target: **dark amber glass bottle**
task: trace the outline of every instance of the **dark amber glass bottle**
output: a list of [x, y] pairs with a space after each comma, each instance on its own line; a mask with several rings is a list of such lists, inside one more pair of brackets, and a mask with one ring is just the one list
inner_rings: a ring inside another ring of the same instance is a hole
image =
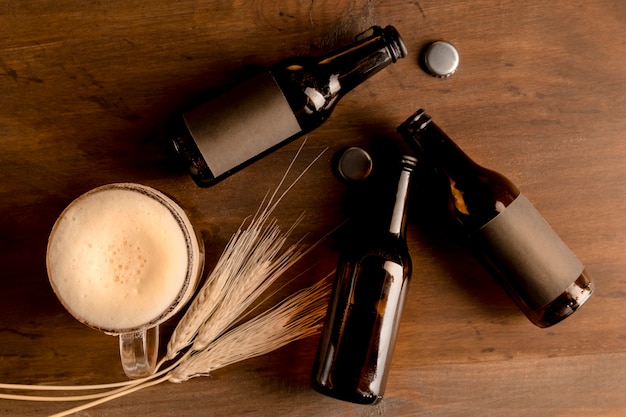
[[449, 186], [450, 210], [469, 236], [470, 244], [478, 250], [496, 274], [500, 283], [530, 320], [539, 327], [548, 327], [562, 320], [578, 309], [592, 294], [594, 286], [589, 274], [578, 259], [513, 183], [501, 174], [478, 165], [469, 158], [423, 111], [419, 110], [398, 127], [398, 131], [414, 149], [421, 161], [429, 164], [446, 179]]
[[376, 404], [383, 396], [390, 364], [411, 274], [411, 262], [405, 236], [408, 199], [411, 175], [416, 164], [416, 158], [404, 155], [395, 194], [395, 201], [390, 201], [388, 223], [383, 233], [369, 236], [364, 239], [356, 237], [341, 255], [338, 265], [330, 304], [312, 372], [312, 386], [319, 392], [342, 400], [363, 404]]
[[177, 151], [184, 159], [194, 180], [201, 186], [208, 186], [282, 144], [317, 128], [328, 118], [340, 98], [376, 73], [406, 55], [406, 48], [396, 29], [391, 26], [383, 28], [376, 26], [358, 36], [355, 43], [322, 57], [297, 57], [286, 59], [274, 65], [264, 72], [188, 112], [176, 121], [171, 137]]

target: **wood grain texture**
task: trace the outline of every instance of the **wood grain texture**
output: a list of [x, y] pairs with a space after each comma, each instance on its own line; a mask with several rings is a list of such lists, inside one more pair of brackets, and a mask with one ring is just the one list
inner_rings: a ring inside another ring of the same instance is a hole
[[[384, 402], [374, 407], [352, 405], [321, 396], [309, 388], [309, 375], [317, 342], [316, 336], [267, 355], [214, 372], [212, 377], [158, 386], [80, 414], [84, 416], [261, 416], [513, 416], [626, 416], [626, 328], [621, 307], [626, 300], [626, 141], [626, 3], [614, 1], [471, 1], [327, 0], [304, 2], [294, 0], [114, 2], [62, 0], [57, 2], [8, 0], [0, 4], [0, 297], [0, 375], [3, 383], [96, 383], [122, 380], [115, 339], [81, 326], [59, 305], [46, 279], [45, 256], [47, 238], [55, 218], [72, 199], [97, 185], [128, 180], [153, 186], [176, 197], [206, 236], [208, 265], [213, 264], [230, 236], [279, 180], [301, 141], [289, 144], [210, 189], [200, 189], [174, 164], [163, 135], [170, 116], [287, 56], [321, 54], [346, 43], [373, 24], [396, 26], [407, 44], [409, 56], [371, 79], [342, 100], [328, 122], [310, 135], [296, 168], [301, 169], [324, 147], [330, 148], [290, 194], [276, 214], [286, 227], [306, 209], [306, 217], [297, 230], [311, 243], [344, 220], [350, 206], [350, 189], [332, 174], [333, 155], [353, 144], [376, 153], [399, 146], [394, 128], [418, 108], [423, 106], [475, 161], [505, 174], [517, 184], [590, 270], [598, 287], [590, 302], [572, 317], [549, 329], [534, 328], [457, 238], [448, 220], [441, 215], [423, 177], [414, 198], [408, 239], [415, 269]], [[460, 52], [460, 69], [449, 79], [434, 79], [418, 68], [418, 53], [430, 40], [452, 41]], [[316, 265], [297, 285], [313, 282], [335, 267], [338, 245], [331, 237], [300, 268]], [[43, 416], [66, 408], [61, 404], [33, 404], [1, 400], [0, 415]]]

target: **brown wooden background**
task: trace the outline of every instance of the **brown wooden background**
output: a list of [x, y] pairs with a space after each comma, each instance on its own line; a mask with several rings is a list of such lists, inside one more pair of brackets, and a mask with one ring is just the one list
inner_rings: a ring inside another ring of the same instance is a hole
[[[301, 341], [273, 353], [216, 371], [212, 377], [154, 387], [81, 414], [85, 416], [375, 416], [626, 416], [626, 275], [626, 3], [615, 1], [372, 1], [368, 0], [264, 1], [6, 1], [0, 2], [0, 375], [3, 383], [95, 383], [122, 380], [115, 340], [81, 325], [62, 309], [48, 285], [45, 269], [45, 250], [48, 233], [59, 211], [82, 192], [108, 182], [133, 181], [155, 186], [179, 199], [205, 234], [210, 266], [244, 217], [254, 212], [265, 193], [276, 184], [300, 143], [292, 143], [210, 189], [200, 189], [173, 164], [162, 136], [168, 117], [208, 94], [244, 79], [251, 70], [293, 55], [320, 54], [344, 44], [372, 24], [397, 26], [411, 54], [346, 96], [326, 125], [311, 134], [298, 164], [299, 170], [324, 147], [331, 147], [282, 204], [276, 215], [286, 227], [306, 208], [307, 216], [297, 231], [313, 243], [345, 218], [351, 191], [332, 174], [333, 156], [346, 146], [358, 145], [373, 151], [397, 143], [395, 127], [421, 106], [478, 162], [508, 175], [526, 194], [594, 275], [598, 289], [587, 306], [563, 323], [544, 331], [531, 325], [454, 235], [443, 217], [437, 216], [428, 193], [415, 193], [409, 241], [414, 263], [413, 281], [384, 402], [374, 407], [358, 406], [326, 398], [310, 390], [308, 381], [317, 338]], [[417, 54], [427, 42], [439, 39], [449, 40], [458, 47], [462, 59], [458, 72], [445, 81], [428, 76], [418, 67]], [[337, 245], [332, 237], [306, 262], [317, 265], [298, 284], [304, 285], [321, 277], [336, 265]], [[20, 403], [1, 400], [0, 415], [40, 416], [64, 409], [68, 405]]]

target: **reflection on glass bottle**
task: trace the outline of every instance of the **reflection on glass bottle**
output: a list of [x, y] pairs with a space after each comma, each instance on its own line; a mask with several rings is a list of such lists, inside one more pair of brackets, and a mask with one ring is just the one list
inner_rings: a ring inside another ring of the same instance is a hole
[[406, 48], [396, 29], [391, 26], [383, 28], [376, 26], [358, 36], [355, 43], [325, 56], [316, 58], [306, 57], [297, 57], [286, 59], [272, 66], [266, 71], [186, 113], [178, 121], [171, 136], [177, 151], [187, 163], [190, 173], [198, 185], [207, 186], [212, 184], [285, 142], [307, 133], [321, 125], [329, 116], [340, 98], [373, 75], [406, 55]]
[[312, 385], [319, 392], [343, 400], [363, 404], [376, 404], [383, 396], [390, 364], [411, 274], [411, 262], [405, 236], [407, 210], [410, 181], [416, 160], [409, 156], [403, 156], [394, 202], [389, 205], [390, 214], [386, 230], [381, 234], [370, 234], [371, 229], [369, 225], [364, 239], [360, 236], [354, 236], [350, 246], [343, 251], [337, 269], [333, 291], [312, 374]]
[[469, 236], [472, 246], [476, 248], [495, 272], [501, 284], [531, 321], [539, 327], [546, 327], [561, 321], [579, 308], [592, 294], [594, 287], [589, 274], [582, 264], [520, 191], [503, 175], [480, 166], [471, 160], [423, 111], [419, 110], [398, 127], [398, 131], [413, 148], [422, 162], [428, 163], [447, 180], [449, 187], [450, 211]]

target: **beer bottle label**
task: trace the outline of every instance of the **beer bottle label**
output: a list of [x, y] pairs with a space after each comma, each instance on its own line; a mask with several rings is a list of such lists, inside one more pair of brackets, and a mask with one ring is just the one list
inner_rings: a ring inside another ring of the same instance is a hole
[[473, 241], [502, 276], [504, 286], [516, 292], [531, 310], [538, 310], [551, 302], [562, 293], [580, 276], [584, 268], [581, 262], [565, 244], [524, 195], [520, 195], [496, 217], [469, 237]]
[[217, 177], [266, 151], [285, 140], [301, 132], [301, 128], [290, 106], [270, 72], [264, 72], [185, 114], [184, 120], [212, 174]]

